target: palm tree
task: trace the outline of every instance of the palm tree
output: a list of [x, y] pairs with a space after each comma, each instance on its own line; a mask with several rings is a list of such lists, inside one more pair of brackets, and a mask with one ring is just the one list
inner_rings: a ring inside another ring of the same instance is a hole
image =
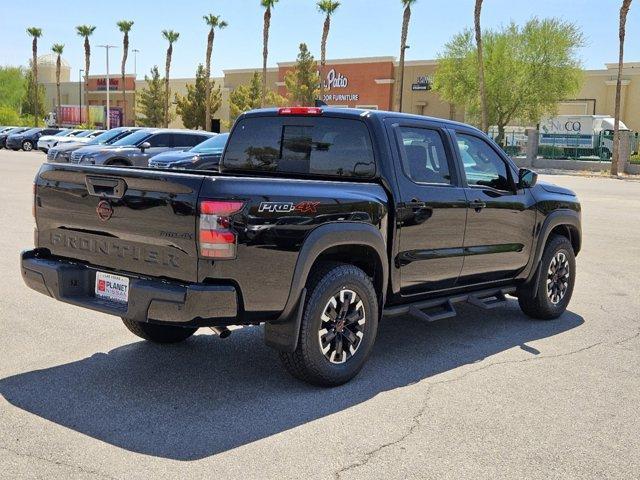
[[261, 106], [264, 106], [267, 92], [267, 70], [268, 48], [269, 31], [271, 19], [271, 10], [279, 0], [261, 0], [261, 5], [265, 8], [263, 28], [263, 58], [262, 81]]
[[163, 37], [169, 42], [169, 45], [166, 54], [165, 79], [165, 88], [164, 111], [164, 127], [167, 128], [169, 123], [169, 82], [170, 68], [173, 51], [173, 45], [178, 39], [180, 34], [172, 30], [163, 30], [162, 33]]
[[34, 125], [37, 126], [38, 124], [38, 99], [39, 101], [38, 93], [38, 69], [37, 58], [38, 40], [42, 35], [42, 29], [35, 27], [31, 27], [27, 29], [28, 35], [32, 37], [32, 63], [33, 91], [35, 96], [34, 103]]
[[325, 13], [325, 18], [321, 42], [321, 51], [320, 74], [320, 99], [324, 100], [325, 87], [324, 76], [324, 70], [326, 62], [326, 45], [330, 29], [331, 16], [340, 5], [340, 2], [332, 0], [321, 0], [317, 2], [317, 6], [320, 12]]
[[404, 74], [405, 54], [407, 47], [406, 43], [407, 41], [408, 31], [411, 15], [411, 5], [417, 1], [415, 0], [401, 0], [404, 7], [403, 20], [401, 34], [401, 39], [399, 69], [399, 82], [398, 82], [396, 99], [397, 107], [397, 111], [401, 111], [402, 107], [403, 88], [404, 80]]
[[620, 10], [619, 18], [619, 53], [617, 79], [615, 100], [614, 127], [613, 150], [610, 173], [613, 177], [618, 175], [620, 143], [619, 125], [620, 121], [621, 99], [622, 73], [624, 57], [624, 44], [626, 32], [626, 20], [632, 0], [623, 0]]
[[483, 52], [481, 26], [480, 22], [481, 16], [481, 12], [483, 0], [476, 0], [475, 3], [474, 15], [475, 35], [477, 48], [478, 74], [478, 81], [480, 98], [481, 114], [481, 129], [486, 133], [489, 127], [488, 122], [487, 100], [485, 86], [484, 73]]
[[123, 20], [116, 22], [119, 29], [123, 34], [123, 52], [121, 66], [122, 99], [123, 111], [123, 125], [126, 125], [126, 87], [125, 83], [126, 65], [127, 60], [128, 56], [129, 42], [129, 33], [134, 23], [133, 21]]
[[84, 88], [85, 92], [86, 114], [85, 122], [89, 122], [89, 113], [88, 90], [88, 81], [90, 66], [90, 60], [91, 52], [89, 38], [94, 32], [96, 28], [95, 26], [87, 25], [76, 26], [76, 31], [78, 35], [84, 38], [85, 67], [85, 83]]
[[211, 83], [210, 79], [211, 69], [211, 59], [213, 46], [215, 35], [215, 28], [222, 29], [228, 26], [227, 21], [221, 20], [220, 16], [216, 16], [212, 14], [202, 16], [208, 26], [210, 27], [207, 39], [206, 59], [205, 66], [206, 85], [205, 120], [206, 130], [210, 130], [211, 126], [211, 103], [209, 100], [211, 96]]
[[52, 47], [52, 51], [57, 55], [56, 60], [56, 77], [57, 99], [57, 114], [59, 115], [60, 111], [61, 101], [60, 80], [61, 70], [61, 56], [63, 52], [64, 48], [64, 44], [54, 44]]

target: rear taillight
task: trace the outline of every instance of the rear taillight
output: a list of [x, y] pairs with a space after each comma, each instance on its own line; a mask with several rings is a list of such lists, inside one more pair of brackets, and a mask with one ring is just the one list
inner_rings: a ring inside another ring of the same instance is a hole
[[322, 109], [317, 107], [283, 107], [278, 110], [278, 115], [322, 115]]
[[208, 200], [200, 202], [199, 231], [199, 241], [200, 255], [203, 257], [219, 259], [232, 259], [236, 257], [237, 241], [236, 233], [231, 229], [231, 216], [241, 210], [244, 204], [239, 201], [217, 201]]

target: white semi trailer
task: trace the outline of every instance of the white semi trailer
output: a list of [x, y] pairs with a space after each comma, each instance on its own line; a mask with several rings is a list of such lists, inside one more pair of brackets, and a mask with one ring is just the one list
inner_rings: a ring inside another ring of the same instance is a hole
[[[562, 115], [544, 119], [540, 122], [540, 145], [555, 147], [570, 157], [579, 156], [598, 156], [606, 159], [610, 158], [613, 150], [613, 142], [614, 118], [607, 115]], [[624, 123], [620, 121], [619, 130], [629, 130]], [[635, 139], [631, 145], [632, 151], [637, 151]]]

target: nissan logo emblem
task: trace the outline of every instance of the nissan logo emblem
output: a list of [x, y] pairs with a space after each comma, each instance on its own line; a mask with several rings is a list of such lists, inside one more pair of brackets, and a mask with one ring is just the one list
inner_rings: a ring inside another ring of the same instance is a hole
[[103, 200], [98, 203], [96, 208], [96, 212], [99, 219], [104, 222], [108, 221], [112, 217], [113, 213], [113, 209], [109, 202]]

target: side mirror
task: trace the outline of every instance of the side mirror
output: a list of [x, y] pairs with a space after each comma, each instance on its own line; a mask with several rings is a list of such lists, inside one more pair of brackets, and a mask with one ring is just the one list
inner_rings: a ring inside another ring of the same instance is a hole
[[537, 183], [538, 175], [537, 173], [531, 170], [524, 168], [520, 168], [518, 176], [518, 188], [529, 188], [533, 187]]
[[148, 142], [146, 141], [139, 145], [140, 150], [144, 153], [146, 149], [151, 148], [151, 144]]

